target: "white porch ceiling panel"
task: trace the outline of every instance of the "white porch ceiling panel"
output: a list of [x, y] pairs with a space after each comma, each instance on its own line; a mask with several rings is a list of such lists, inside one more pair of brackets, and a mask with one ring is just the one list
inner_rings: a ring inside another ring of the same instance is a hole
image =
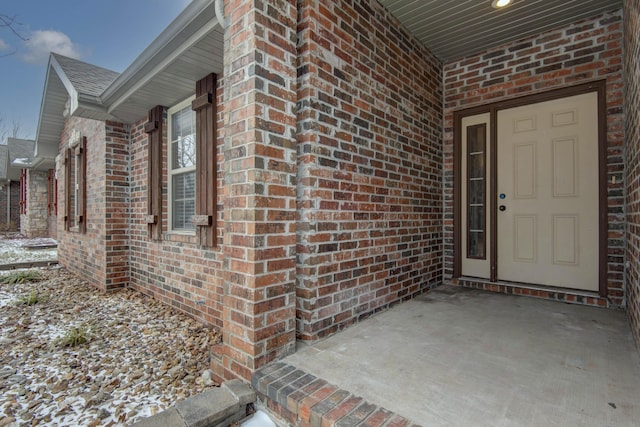
[[600, 13], [617, 9], [622, 6], [622, 0], [514, 0], [511, 6], [498, 10], [491, 7], [491, 0], [379, 0], [381, 4], [397, 17], [403, 25], [440, 59], [445, 62], [480, 53], [490, 48], [563, 26], [576, 21], [594, 16]]

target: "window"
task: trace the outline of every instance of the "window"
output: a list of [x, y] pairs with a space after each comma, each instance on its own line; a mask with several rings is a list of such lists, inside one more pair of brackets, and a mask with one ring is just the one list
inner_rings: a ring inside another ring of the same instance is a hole
[[47, 206], [49, 216], [53, 216], [57, 215], [57, 180], [55, 175], [55, 171], [53, 169], [49, 169], [48, 172], [48, 208]]
[[65, 175], [64, 179], [65, 183], [65, 212], [64, 216], [65, 228], [67, 230], [77, 231], [82, 233], [86, 232], [86, 145], [87, 147], [86, 137], [81, 137], [79, 133], [74, 131], [65, 155]]
[[195, 214], [196, 192], [196, 133], [195, 114], [192, 109], [191, 104], [192, 99], [189, 99], [168, 110], [169, 160], [169, 192], [170, 204], [169, 221], [171, 230], [191, 232], [196, 229], [191, 219]]
[[20, 198], [19, 202], [20, 210], [20, 214], [27, 214], [27, 169], [21, 169], [20, 180]]
[[214, 247], [216, 243], [217, 183], [217, 129], [216, 125], [217, 115], [216, 103], [217, 77], [212, 73], [197, 81], [195, 88], [195, 96], [168, 110], [164, 121], [165, 108], [157, 105], [148, 112], [149, 119], [144, 128], [148, 135], [148, 167], [147, 214], [146, 219], [150, 239], [162, 240], [163, 214], [163, 153], [164, 123], [168, 124], [167, 135], [168, 217], [168, 231], [195, 235], [195, 242], [201, 247]]
[[73, 149], [68, 149], [67, 154], [65, 174], [66, 186], [65, 184], [66, 204], [66, 210], [65, 221], [68, 229], [75, 225], [76, 200], [75, 198], [76, 194], [75, 190], [76, 182], [76, 158], [73, 153]]

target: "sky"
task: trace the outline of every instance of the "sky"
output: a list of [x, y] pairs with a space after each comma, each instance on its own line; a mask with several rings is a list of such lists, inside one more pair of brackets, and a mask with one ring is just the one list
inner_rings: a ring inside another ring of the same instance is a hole
[[52, 51], [121, 73], [167, 26], [188, 4], [190, 0], [0, 0], [0, 14], [15, 20], [13, 25], [19, 36], [0, 23], [0, 117], [5, 129], [10, 128], [13, 122], [17, 122], [21, 128], [20, 138], [35, 138], [49, 55]]

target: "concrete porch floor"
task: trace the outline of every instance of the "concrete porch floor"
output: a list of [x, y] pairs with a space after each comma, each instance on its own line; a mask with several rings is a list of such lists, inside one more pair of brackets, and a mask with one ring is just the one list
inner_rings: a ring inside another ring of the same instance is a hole
[[482, 425], [573, 426], [625, 426], [640, 425], [640, 357], [633, 343], [625, 312], [494, 293], [447, 285], [384, 312], [329, 338], [309, 346], [303, 346], [285, 362], [421, 425], [478, 426]]

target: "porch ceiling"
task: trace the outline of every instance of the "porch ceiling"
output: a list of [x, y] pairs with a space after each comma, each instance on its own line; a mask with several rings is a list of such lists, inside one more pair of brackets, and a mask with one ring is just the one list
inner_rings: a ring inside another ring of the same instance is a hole
[[392, 13], [426, 46], [440, 59], [445, 62], [476, 54], [491, 48], [565, 25], [607, 11], [614, 10], [622, 6], [622, 0], [514, 0], [511, 6], [498, 10], [491, 7], [492, 0], [378, 0]]

